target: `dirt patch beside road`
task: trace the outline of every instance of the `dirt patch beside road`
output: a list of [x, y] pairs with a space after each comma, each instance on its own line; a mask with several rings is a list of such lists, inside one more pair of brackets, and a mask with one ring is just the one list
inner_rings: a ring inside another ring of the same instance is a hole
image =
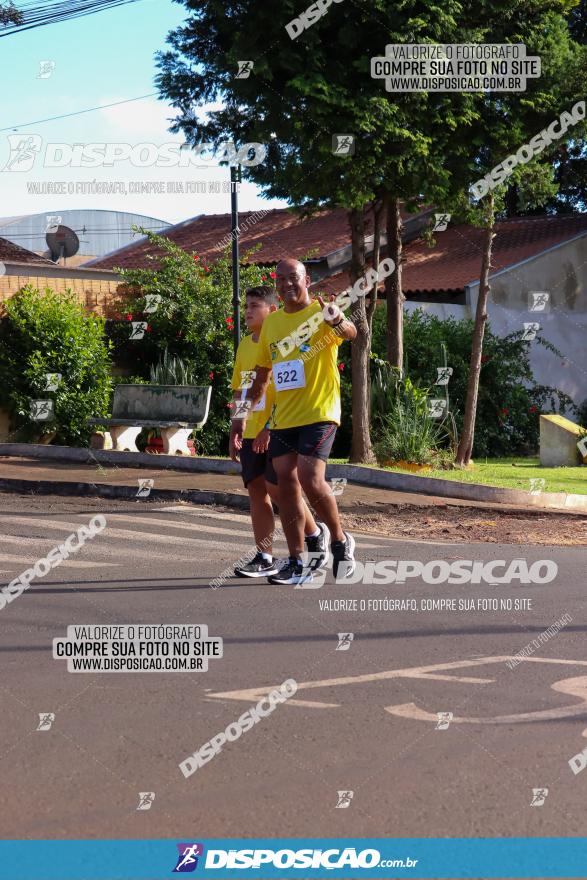
[[477, 542], [568, 546], [587, 545], [587, 518], [576, 514], [532, 513], [469, 508], [460, 506], [435, 504], [429, 507], [416, 507], [409, 505], [384, 505], [368, 506], [357, 505], [351, 510], [342, 511], [343, 526], [350, 530], [366, 531], [396, 538], [455, 542]]

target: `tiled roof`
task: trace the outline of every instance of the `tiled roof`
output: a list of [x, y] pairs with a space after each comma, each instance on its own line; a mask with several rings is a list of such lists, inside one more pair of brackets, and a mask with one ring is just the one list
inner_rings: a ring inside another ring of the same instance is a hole
[[[305, 219], [301, 219], [300, 212], [287, 209], [272, 209], [258, 219], [261, 211], [239, 213], [240, 236], [239, 241], [241, 254], [254, 245], [261, 244], [261, 248], [254, 256], [254, 261], [263, 264], [273, 264], [284, 257], [307, 258], [311, 250], [318, 258], [350, 244], [350, 234], [347, 213], [344, 209], [323, 211]], [[197, 252], [201, 258], [211, 260], [219, 256], [223, 246], [221, 241], [230, 242], [230, 214], [212, 215], [204, 215], [188, 220], [165, 231], [165, 235], [187, 252]], [[152, 267], [153, 263], [144, 258], [148, 255], [158, 255], [162, 252], [147, 242], [138, 242], [91, 262], [92, 267], [112, 268], [116, 266], [137, 268]]]
[[0, 261], [8, 263], [14, 262], [18, 263], [37, 264], [54, 266], [55, 264], [41, 256], [18, 245], [4, 238], [0, 238]]
[[[271, 211], [254, 222], [260, 212], [247, 212], [239, 215], [241, 254], [257, 242], [262, 246], [253, 258], [257, 263], [272, 264], [286, 256], [306, 259], [311, 250], [319, 258], [349, 245], [350, 235], [346, 211], [342, 209], [322, 212], [302, 221], [299, 213], [284, 209]], [[404, 292], [458, 290], [479, 278], [484, 230], [466, 225], [451, 226], [446, 231], [436, 233], [434, 247], [430, 248], [421, 238], [404, 245]], [[587, 214], [516, 218], [497, 222], [493, 249], [492, 274], [522, 261], [587, 231]], [[177, 225], [167, 231], [167, 236], [186, 251], [198, 253], [202, 259], [212, 260], [220, 252], [216, 249], [219, 242], [230, 234], [230, 214], [200, 216]], [[161, 254], [160, 250], [147, 242], [137, 242], [104, 257], [87, 263], [87, 268], [140, 267], [154, 266], [145, 256]], [[320, 282], [320, 287], [328, 292], [338, 292], [348, 285], [348, 277], [345, 272]]]
[[[406, 245], [403, 281], [405, 291], [430, 290], [448, 290], [461, 289], [472, 281], [477, 281], [480, 275], [484, 229], [463, 225], [459, 225], [435, 234], [436, 242], [434, 248], [429, 248], [421, 239]], [[496, 223], [491, 266], [491, 276], [510, 266], [515, 265], [552, 247], [587, 231], [587, 218], [587, 214], [515, 218]]]
[[[446, 231], [435, 233], [435, 246], [431, 248], [421, 239], [405, 244], [403, 251], [404, 257], [402, 279], [403, 292], [407, 294], [423, 291], [447, 291], [462, 290], [466, 285], [479, 279], [481, 264], [484, 230], [466, 225], [449, 226]], [[556, 245], [587, 232], [587, 214], [515, 218], [496, 223], [491, 266], [491, 276], [510, 266], [515, 265]], [[321, 289], [330, 294], [342, 291], [350, 284], [348, 274], [343, 272], [317, 283], [312, 289]]]

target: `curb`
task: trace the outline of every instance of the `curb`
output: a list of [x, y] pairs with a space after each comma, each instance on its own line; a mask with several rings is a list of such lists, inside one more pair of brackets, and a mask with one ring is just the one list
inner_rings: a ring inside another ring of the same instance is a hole
[[138, 498], [135, 487], [122, 485], [40, 480], [6, 479], [0, 478], [0, 491], [17, 491], [26, 494], [46, 494], [68, 496], [91, 496], [114, 499], [125, 499], [137, 501], [146, 500], [179, 501], [210, 505], [226, 506], [249, 511], [249, 497], [234, 493], [197, 490], [152, 489], [146, 498]]
[[[448, 498], [497, 504], [508, 504], [527, 509], [587, 512], [587, 495], [560, 493], [542, 493], [535, 495], [523, 491], [421, 476], [384, 471], [359, 465], [343, 464], [328, 464], [327, 477], [343, 477], [352, 483], [369, 487]], [[240, 474], [240, 467], [229, 460], [200, 457], [184, 458], [177, 456], [169, 456], [87, 449], [36, 444], [0, 443], [0, 456], [19, 456], [53, 461], [67, 461], [88, 464], [100, 463], [115, 466], [164, 469], [197, 473]], [[242, 498], [231, 493], [206, 492], [202, 490], [153, 490], [153, 492], [170, 493], [168, 497], [188, 499], [189, 495], [228, 497]], [[58, 482], [15, 480], [0, 480], [0, 485], [20, 483], [26, 486], [47, 484], [57, 488]], [[130, 495], [121, 497], [132, 497], [132, 487], [103, 486], [107, 490], [128, 489]], [[62, 483], [63, 486], [73, 487], [88, 485], [79, 483]], [[104, 497], [117, 497], [111, 494]]]

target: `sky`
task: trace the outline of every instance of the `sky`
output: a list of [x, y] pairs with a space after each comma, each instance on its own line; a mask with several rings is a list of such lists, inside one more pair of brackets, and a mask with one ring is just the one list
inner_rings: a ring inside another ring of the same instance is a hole
[[[137, 212], [173, 223], [201, 214], [230, 212], [229, 169], [209, 161], [204, 167], [156, 166], [162, 144], [182, 144], [183, 137], [167, 132], [174, 109], [153, 97], [52, 122], [39, 122], [46, 118], [154, 93], [155, 51], [165, 48], [165, 36], [184, 21], [186, 9], [170, 0], [139, 0], [135, 3], [72, 20], [6, 36], [0, 39], [0, 79], [4, 84], [0, 113], [0, 143], [0, 217], [34, 213], [58, 214], [60, 210], [90, 208]], [[76, 144], [120, 144], [132, 156], [107, 167], [72, 167], [81, 148], [73, 149]], [[244, 182], [240, 188], [239, 209], [243, 211], [283, 207], [285, 202], [262, 199], [257, 186]], [[96, 184], [110, 184], [111, 192], [96, 192]], [[49, 62], [44, 76], [40, 76], [42, 62]], [[135, 148], [140, 144], [154, 145], [139, 151]], [[140, 192], [142, 184], [150, 185], [149, 192]], [[182, 158], [187, 164], [189, 153]]]

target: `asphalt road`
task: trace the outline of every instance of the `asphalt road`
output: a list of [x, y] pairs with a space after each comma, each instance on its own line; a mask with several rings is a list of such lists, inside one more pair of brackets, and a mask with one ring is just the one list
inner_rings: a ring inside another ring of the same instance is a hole
[[[558, 567], [557, 577], [549, 584], [467, 585], [408, 583], [334, 585], [330, 573], [321, 588], [301, 590], [230, 578], [214, 591], [208, 584], [252, 545], [247, 516], [226, 511], [156, 503], [0, 495], [0, 577], [3, 586], [100, 511], [107, 519], [107, 529], [0, 611], [1, 768], [3, 799], [1, 838], [327, 837], [560, 836], [585, 835], [587, 772], [574, 775], [567, 761], [587, 746], [587, 656], [585, 652], [586, 549], [438, 543], [357, 535], [358, 560], [552, 560]], [[52, 659], [52, 639], [65, 636], [67, 625], [120, 624], [204, 624], [224, 642], [224, 658], [211, 660], [207, 672], [68, 673], [65, 660]], [[265, 693], [291, 677], [299, 684], [297, 694], [186, 779], [177, 765], [235, 720]], [[505, 661], [566, 614], [573, 620], [511, 669]], [[359, 609], [360, 600], [415, 599], [417, 611]], [[428, 599], [474, 600], [469, 610], [425, 610], [420, 603]], [[156, 793], [149, 809], [137, 810], [140, 792]], [[335, 599], [357, 600], [357, 610], [334, 610]], [[339, 651], [338, 633], [354, 633], [349, 649]], [[49, 730], [36, 730], [43, 712], [55, 715]], [[549, 789], [543, 804], [531, 806], [534, 789]], [[453, 712], [447, 728], [438, 730], [438, 712]], [[337, 807], [340, 791], [353, 791], [349, 807]], [[497, 599], [498, 610], [483, 609]]]

